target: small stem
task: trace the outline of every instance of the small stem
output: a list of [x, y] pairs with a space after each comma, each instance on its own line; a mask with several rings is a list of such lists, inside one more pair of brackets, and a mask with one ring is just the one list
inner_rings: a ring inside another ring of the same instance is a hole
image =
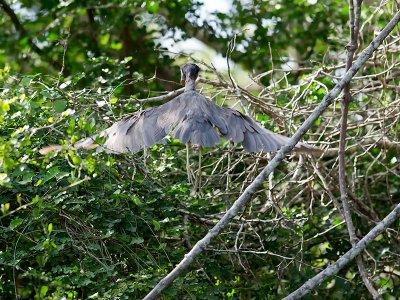
[[188, 183], [191, 184], [192, 184], [191, 168], [190, 164], [190, 160], [189, 153], [190, 155], [189, 143], [186, 143], [186, 167], [188, 179]]
[[194, 192], [199, 194], [200, 196], [201, 192], [201, 178], [202, 160], [202, 147], [200, 146], [198, 151], [198, 169], [195, 180], [194, 188]]
[[[348, 195], [346, 179], [346, 166], [345, 157], [346, 139], [348, 120], [349, 105], [351, 101], [350, 87], [350, 83], [346, 83], [344, 86], [343, 93], [344, 93], [341, 105], [341, 119], [339, 145], [339, 181], [341, 200], [350, 240], [352, 246], [354, 247], [357, 243], [358, 239], [355, 233], [355, 228], [352, 220], [350, 208], [348, 200]], [[354, 54], [358, 48], [358, 33], [362, 1], [356, 0], [349, 0], [350, 10], [349, 11], [350, 41], [346, 48], [347, 49], [346, 68], [346, 72], [350, 69], [353, 63]], [[356, 259], [356, 260], [362, 280], [374, 299], [382, 299], [382, 298], [369, 279], [361, 254]], [[356, 6], [354, 9], [354, 1], [356, 1]]]

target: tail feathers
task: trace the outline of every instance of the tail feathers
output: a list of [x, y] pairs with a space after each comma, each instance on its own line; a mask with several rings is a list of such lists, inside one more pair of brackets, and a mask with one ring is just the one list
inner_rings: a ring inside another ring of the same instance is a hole
[[59, 145], [50, 145], [45, 147], [44, 147], [39, 150], [39, 153], [43, 155], [46, 155], [51, 152], [57, 152], [63, 149], [63, 146]]
[[[64, 148], [64, 146], [60, 145], [49, 145], [45, 147], [44, 147], [39, 150], [39, 153], [43, 155], [47, 155], [49, 153], [54, 152], [58, 152]], [[88, 150], [95, 149], [99, 147], [99, 144], [93, 143], [90, 144], [88, 143], [84, 144], [77, 145], [75, 143], [74, 146], [75, 148]]]
[[96, 149], [101, 145], [94, 143], [93, 144], [82, 146], [77, 148], [81, 148], [87, 150]]
[[90, 137], [80, 140], [73, 144], [73, 148], [74, 147], [78, 149], [86, 149], [88, 150], [97, 148], [99, 145], [95, 143], [95, 141], [96, 137]]

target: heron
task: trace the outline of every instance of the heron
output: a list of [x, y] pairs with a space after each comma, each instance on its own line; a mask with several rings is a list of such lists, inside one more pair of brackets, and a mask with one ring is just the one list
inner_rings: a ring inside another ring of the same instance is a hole
[[[164, 141], [166, 136], [169, 135], [183, 143], [188, 143], [202, 147], [211, 147], [219, 144], [221, 137], [235, 143], [242, 143], [245, 151], [250, 152], [275, 152], [288, 143], [289, 138], [271, 131], [259, 125], [255, 120], [235, 109], [219, 106], [196, 90], [196, 82], [200, 69], [198, 65], [192, 63], [188, 63], [181, 66], [181, 81], [185, 84], [184, 92], [166, 103], [156, 107], [152, 107], [134, 113], [126, 117], [94, 136], [80, 140], [72, 145], [76, 148], [91, 149], [95, 148], [104, 150], [109, 153], [137, 152], [141, 149], [153, 146]], [[51, 145], [40, 149], [40, 153], [44, 155], [50, 152], [62, 150], [63, 146], [59, 145]], [[300, 142], [293, 149], [300, 152], [313, 152], [313, 147]], [[106, 139], [102, 146], [95, 141], [98, 136]]]
[[[196, 90], [196, 82], [200, 69], [198, 65], [192, 63], [188, 63], [181, 66], [181, 82], [185, 85], [184, 92], [166, 103], [156, 107], [152, 107], [134, 113], [115, 123], [110, 127], [93, 136], [81, 140], [72, 145], [76, 148], [104, 150], [109, 153], [116, 153], [135, 152], [165, 141], [166, 136], [169, 135], [183, 143], [186, 143], [186, 165], [188, 182], [194, 185], [195, 194], [201, 189], [201, 151], [203, 147], [211, 147], [219, 144], [221, 137], [234, 143], [242, 143], [245, 151], [250, 152], [275, 152], [288, 143], [290, 138], [271, 131], [259, 125], [255, 120], [235, 109], [219, 106]], [[189, 144], [199, 146], [198, 170], [196, 176], [191, 171], [189, 156]], [[295, 146], [294, 151], [312, 153], [316, 148], [300, 142]], [[38, 151], [45, 156], [49, 152], [62, 150], [62, 145], [50, 145]], [[101, 145], [96, 142], [97, 137], [105, 138], [105, 142]]]

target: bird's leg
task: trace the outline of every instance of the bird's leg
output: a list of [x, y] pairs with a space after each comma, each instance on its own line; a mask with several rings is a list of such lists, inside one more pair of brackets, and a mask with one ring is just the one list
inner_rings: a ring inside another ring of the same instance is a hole
[[231, 163], [231, 152], [230, 154], [233, 145], [232, 141], [229, 141], [228, 152], [228, 164], [226, 174], [227, 178], [226, 185], [226, 189], [228, 192], [231, 181], [230, 173]]
[[147, 177], [148, 176], [150, 172], [147, 166], [147, 149], [145, 146], [143, 149], [143, 164], [145, 172], [145, 177]]
[[189, 143], [186, 143], [186, 166], [188, 179], [188, 183], [190, 184], [194, 183], [192, 181], [192, 175], [190, 163], [190, 159], [189, 154], [190, 154], [189, 147]]
[[198, 176], [198, 184], [199, 194], [201, 191], [201, 176], [202, 170], [201, 172], [202, 166], [202, 148], [200, 145], [199, 150], [199, 159]]
[[201, 177], [202, 159], [202, 148], [200, 145], [198, 151], [199, 151], [198, 164], [198, 170], [195, 179], [194, 189], [195, 193], [201, 194]]

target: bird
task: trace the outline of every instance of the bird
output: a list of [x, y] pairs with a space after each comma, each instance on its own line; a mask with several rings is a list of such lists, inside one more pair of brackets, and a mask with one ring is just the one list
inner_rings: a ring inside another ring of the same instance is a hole
[[[168, 102], [159, 106], [149, 108], [134, 113], [124, 118], [98, 134], [81, 140], [72, 145], [76, 148], [104, 150], [109, 153], [115, 153], [136, 152], [142, 149], [164, 142], [167, 134], [183, 143], [188, 143], [202, 147], [211, 147], [219, 144], [221, 138], [237, 143], [242, 143], [245, 152], [275, 152], [288, 143], [290, 138], [271, 131], [261, 126], [253, 119], [237, 110], [227, 107], [222, 107], [216, 104], [196, 90], [196, 81], [201, 67], [193, 63], [188, 63], [181, 66], [181, 82], [185, 85], [184, 92]], [[49, 152], [62, 150], [63, 146], [57, 145], [50, 145], [43, 148], [38, 151], [45, 156]], [[312, 152], [315, 148], [300, 142], [295, 146], [294, 151], [303, 152]], [[97, 137], [105, 138], [104, 144], [100, 145], [96, 142]]]

